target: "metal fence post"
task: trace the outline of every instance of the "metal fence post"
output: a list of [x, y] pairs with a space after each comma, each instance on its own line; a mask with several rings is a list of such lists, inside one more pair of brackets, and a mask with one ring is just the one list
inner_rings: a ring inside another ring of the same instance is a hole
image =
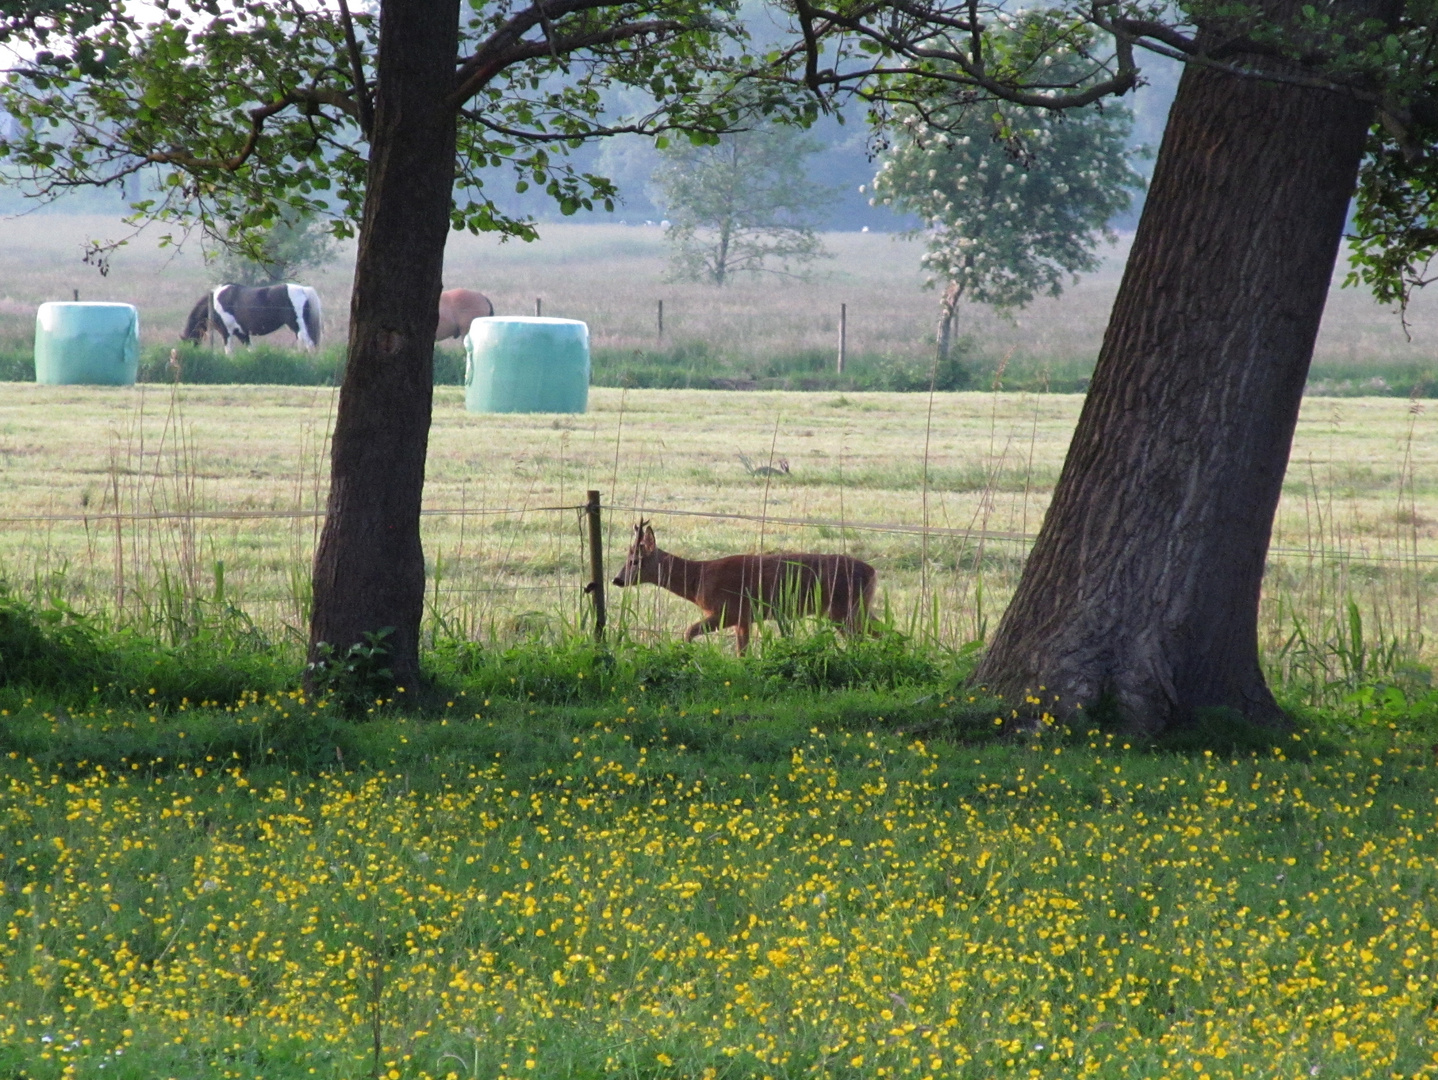
[[585, 510], [588, 531], [591, 580], [585, 591], [592, 593], [595, 619], [594, 630], [596, 641], [603, 642], [606, 620], [606, 606], [603, 563], [603, 541], [601, 529], [601, 512], [600, 491], [589, 490]]

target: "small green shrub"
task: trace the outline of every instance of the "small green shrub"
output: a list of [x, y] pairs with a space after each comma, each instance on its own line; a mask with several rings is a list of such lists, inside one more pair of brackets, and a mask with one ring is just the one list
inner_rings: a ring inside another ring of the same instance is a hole
[[0, 592], [0, 686], [21, 686], [37, 689], [73, 688], [105, 674], [110, 660], [99, 642], [100, 634], [90, 622], [67, 605], [54, 600], [48, 608], [40, 609], [20, 601], [6, 592]]
[[28, 348], [21, 350], [10, 350], [0, 351], [0, 381], [9, 382], [34, 382], [35, 376], [33, 350]]
[[339, 653], [327, 642], [317, 642], [315, 649], [317, 657], [305, 666], [306, 680], [312, 692], [346, 716], [355, 717], [371, 712], [376, 705], [391, 698], [395, 689], [393, 672], [387, 663], [389, 649], [384, 641], [395, 632], [393, 627], [384, 627], [377, 631], [365, 633], [363, 642], [354, 642], [343, 653]]

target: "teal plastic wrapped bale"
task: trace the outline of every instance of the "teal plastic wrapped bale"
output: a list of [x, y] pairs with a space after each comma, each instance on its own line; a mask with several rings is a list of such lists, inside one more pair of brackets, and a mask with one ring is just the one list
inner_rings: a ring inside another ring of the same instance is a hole
[[582, 413], [586, 411], [590, 374], [589, 336], [586, 322], [546, 317], [502, 317], [475, 318], [465, 339], [466, 357], [466, 406], [469, 412], [494, 413]]
[[36, 383], [52, 385], [97, 385], [130, 386], [136, 382], [139, 356], [139, 321], [137, 309], [130, 304], [87, 302], [47, 302], [37, 310], [34, 352]]

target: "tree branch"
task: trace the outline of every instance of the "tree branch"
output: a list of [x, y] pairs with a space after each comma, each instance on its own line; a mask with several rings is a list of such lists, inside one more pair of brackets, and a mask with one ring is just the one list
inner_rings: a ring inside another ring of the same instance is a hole
[[654, 20], [649, 22], [632, 23], [587, 33], [536, 40], [519, 39], [504, 49], [481, 50], [490, 54], [483, 64], [470, 68], [470, 73], [451, 95], [450, 104], [458, 108], [482, 89], [493, 78], [508, 67], [526, 60], [552, 55], [567, 55], [580, 50], [631, 39], [648, 34], [666, 34], [677, 33], [698, 27], [676, 20]]
[[215, 170], [235, 172], [242, 168], [254, 153], [266, 120], [293, 105], [330, 105], [358, 120], [359, 107], [353, 100], [339, 92], [313, 88], [306, 90], [293, 90], [270, 102], [249, 111], [250, 130], [243, 145], [237, 153], [227, 158], [207, 158], [195, 155], [184, 150], [154, 150], [142, 156], [144, 163], [173, 165], [189, 170]]
[[[875, 66], [843, 73], [833, 72], [820, 73], [818, 81], [835, 87], [865, 81], [877, 75], [886, 74], [944, 81], [966, 86], [1004, 100], [1024, 106], [1057, 110], [1082, 107], [1108, 96], [1120, 96], [1138, 84], [1138, 72], [1131, 48], [1115, 33], [1117, 69], [1107, 78], [1067, 92], [1034, 92], [989, 75], [981, 55], [977, 58], [957, 49], [936, 47], [920, 44], [907, 35], [888, 32], [849, 14], [814, 7], [814, 15], [828, 23], [830, 27], [843, 29], [872, 41], [890, 55], [921, 62], [935, 62], [955, 68], [952, 73], [925, 69]], [[893, 7], [932, 23], [932, 15], [924, 15], [905, 0], [893, 0]], [[971, 20], [951, 20], [955, 28], [971, 34], [975, 31]], [[871, 100], [883, 98], [883, 90], [865, 97]]]
[[358, 119], [363, 133], [367, 139], [371, 137], [373, 126], [373, 111], [363, 67], [363, 58], [360, 52], [347, 0], [338, 0], [351, 68], [351, 73], [358, 110]]
[[[542, 26], [544, 22], [572, 14], [615, 6], [618, 0], [552, 0], [541, 9], [538, 4], [513, 16], [487, 39], [475, 53], [460, 63], [456, 73], [456, 89], [451, 96], [451, 103], [457, 108], [480, 90], [497, 74], [514, 61], [504, 62], [503, 58], [522, 43], [525, 34], [536, 26]], [[527, 54], [519, 59], [529, 58], [531, 54]]]
[[1197, 43], [1191, 38], [1168, 25], [1156, 21], [1121, 17], [1113, 20], [1110, 26], [1099, 21], [1098, 13], [1094, 12], [1095, 23], [1112, 33], [1120, 32], [1136, 42], [1143, 38], [1151, 38], [1186, 56], [1196, 55], [1199, 50]]
[[460, 109], [461, 116], [497, 134], [527, 142], [546, 143], [567, 142], [579, 139], [589, 139], [621, 134], [653, 135], [675, 130], [707, 130], [714, 134], [722, 134], [730, 128], [699, 129], [690, 124], [668, 123], [650, 123], [646, 120], [625, 124], [590, 128], [581, 133], [544, 132], [518, 129], [492, 121], [476, 110]]
[[802, 34], [805, 59], [805, 73], [804, 82], [816, 96], [821, 96], [821, 82], [818, 70], [819, 45], [818, 36], [814, 28], [814, 10], [809, 0], [795, 0], [796, 14]]

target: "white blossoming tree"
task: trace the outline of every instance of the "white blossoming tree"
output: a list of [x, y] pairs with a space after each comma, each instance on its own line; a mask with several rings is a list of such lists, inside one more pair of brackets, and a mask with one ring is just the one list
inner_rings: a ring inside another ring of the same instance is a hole
[[1095, 269], [1100, 261], [1095, 251], [1100, 238], [1113, 239], [1108, 223], [1127, 208], [1144, 181], [1131, 165], [1135, 152], [1126, 146], [1132, 115], [1121, 106], [1091, 107], [1060, 113], [1005, 104], [986, 103], [947, 111], [906, 108], [896, 117], [891, 144], [874, 181], [874, 200], [920, 217], [929, 247], [923, 261], [931, 286], [943, 284], [943, 296], [937, 331], [937, 363], [947, 363], [957, 305], [962, 297], [1003, 310], [1025, 307], [1036, 294], [1060, 295], [1066, 277]]

